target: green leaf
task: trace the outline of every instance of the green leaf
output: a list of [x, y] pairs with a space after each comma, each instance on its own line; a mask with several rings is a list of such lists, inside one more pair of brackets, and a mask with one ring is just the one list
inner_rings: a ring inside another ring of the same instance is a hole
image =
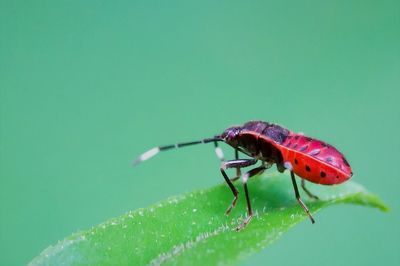
[[[223, 215], [233, 197], [228, 187], [222, 184], [211, 188], [169, 198], [145, 209], [139, 209], [110, 220], [87, 231], [76, 233], [45, 250], [29, 264], [32, 265], [157, 265], [163, 263], [167, 265], [199, 265], [234, 264], [270, 245], [286, 231], [307, 217], [295, 199], [289, 175], [274, 173], [253, 178], [249, 183], [250, 196], [255, 215], [249, 225], [239, 232], [234, 230], [243, 220], [246, 215], [246, 208], [243, 191], [239, 189], [239, 200], [236, 207], [229, 216]], [[321, 186], [308, 184], [309, 189], [320, 197], [320, 200], [313, 200], [304, 195], [302, 197], [318, 222], [315, 213], [324, 207], [339, 203], [350, 203], [375, 207], [387, 212], [387, 206], [377, 197], [355, 182], [350, 181], [338, 186]], [[237, 181], [236, 186], [242, 188], [241, 184]]]

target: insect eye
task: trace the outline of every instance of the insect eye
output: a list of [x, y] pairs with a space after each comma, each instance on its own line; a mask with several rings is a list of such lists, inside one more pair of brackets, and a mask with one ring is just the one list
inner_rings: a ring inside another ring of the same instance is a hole
[[236, 127], [232, 127], [230, 128], [229, 128], [223, 132], [222, 137], [226, 139], [227, 141], [231, 141], [235, 139], [240, 132], [240, 128]]
[[235, 130], [233, 130], [229, 132], [229, 138], [233, 139], [236, 138], [237, 134], [237, 131]]

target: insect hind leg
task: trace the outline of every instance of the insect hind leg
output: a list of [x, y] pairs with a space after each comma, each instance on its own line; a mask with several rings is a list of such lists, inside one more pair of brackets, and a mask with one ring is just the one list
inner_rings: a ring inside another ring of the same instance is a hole
[[311, 198], [318, 200], [319, 198], [319, 197], [315, 195], [308, 190], [305, 185], [305, 181], [303, 178], [301, 181], [301, 186], [305, 193]]
[[296, 198], [299, 203], [303, 209], [309, 217], [312, 223], [315, 223], [315, 221], [311, 214], [309, 210], [300, 197], [300, 196], [297, 185], [295, 178], [294, 172], [292, 170], [291, 173], [291, 177]]

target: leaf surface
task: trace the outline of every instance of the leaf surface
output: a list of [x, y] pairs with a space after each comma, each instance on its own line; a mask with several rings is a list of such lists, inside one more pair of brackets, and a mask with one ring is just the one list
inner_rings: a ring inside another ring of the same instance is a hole
[[[291, 227], [308, 218], [295, 199], [290, 177], [284, 174], [273, 173], [252, 178], [249, 182], [250, 196], [255, 215], [250, 224], [238, 233], [234, 230], [246, 216], [246, 208], [243, 191], [240, 181], [235, 184], [239, 189], [239, 199], [236, 207], [229, 216], [223, 215], [233, 197], [228, 187], [224, 184], [169, 198], [149, 207], [129, 212], [119, 217], [111, 219], [86, 231], [76, 233], [43, 251], [40, 255], [30, 262], [30, 265], [189, 265], [232, 265], [259, 251], [272, 243]], [[309, 189], [315, 194], [319, 196], [320, 200], [313, 200], [302, 194], [304, 200], [318, 223], [316, 212], [332, 204], [349, 203], [375, 207], [384, 211], [389, 210], [380, 199], [355, 182], [350, 181], [338, 186], [322, 186], [307, 184]]]

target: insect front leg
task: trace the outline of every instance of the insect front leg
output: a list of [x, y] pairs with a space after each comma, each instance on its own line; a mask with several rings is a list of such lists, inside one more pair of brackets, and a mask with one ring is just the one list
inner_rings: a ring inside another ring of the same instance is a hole
[[241, 225], [236, 228], [236, 231], [238, 231], [244, 228], [250, 221], [253, 215], [249, 194], [247, 186], [247, 180], [253, 176], [260, 174], [266, 170], [267, 169], [263, 164], [262, 166], [255, 168], [243, 174], [242, 179], [243, 184], [246, 198], [247, 208], [248, 215], [247, 216]]
[[309, 209], [307, 207], [301, 199], [300, 196], [297, 185], [295, 178], [294, 172], [292, 170], [291, 172], [291, 177], [295, 193], [296, 198], [297, 200], [304, 210], [309, 217], [312, 223], [315, 223], [315, 221], [311, 214], [310, 213]]
[[234, 196], [234, 198], [232, 202], [226, 211], [225, 214], [229, 214], [232, 209], [236, 204], [236, 203], [238, 196], [238, 191], [226, 173], [225, 170], [229, 168], [241, 168], [250, 166], [255, 164], [258, 161], [255, 159], [241, 159], [239, 160], [232, 160], [224, 162], [221, 163], [220, 171], [231, 190]]
[[302, 188], [310, 198], [312, 198], [318, 200], [319, 198], [308, 190], [305, 186], [305, 181], [303, 178], [301, 181], [301, 186]]
[[[240, 178], [241, 174], [241, 169], [240, 167], [236, 167], [236, 176], [232, 178], [230, 178], [230, 181], [234, 182], [235, 181]], [[239, 153], [238, 149], [235, 149], [235, 160], [239, 160]]]
[[[231, 181], [235, 181], [240, 178], [241, 174], [241, 169], [240, 167], [236, 167], [236, 177], [232, 178], [231, 177]], [[235, 149], [235, 160], [239, 160], [239, 153], [238, 149]]]
[[[215, 148], [215, 152], [218, 158], [223, 162], [225, 161], [224, 154], [222, 150], [219, 146], [217, 141], [215, 141], [214, 144]], [[240, 167], [236, 167], [236, 176], [232, 178], [230, 178], [231, 181], [235, 181], [240, 178], [241, 174], [241, 172]], [[239, 151], [236, 147], [235, 150], [235, 160], [239, 160]]]

